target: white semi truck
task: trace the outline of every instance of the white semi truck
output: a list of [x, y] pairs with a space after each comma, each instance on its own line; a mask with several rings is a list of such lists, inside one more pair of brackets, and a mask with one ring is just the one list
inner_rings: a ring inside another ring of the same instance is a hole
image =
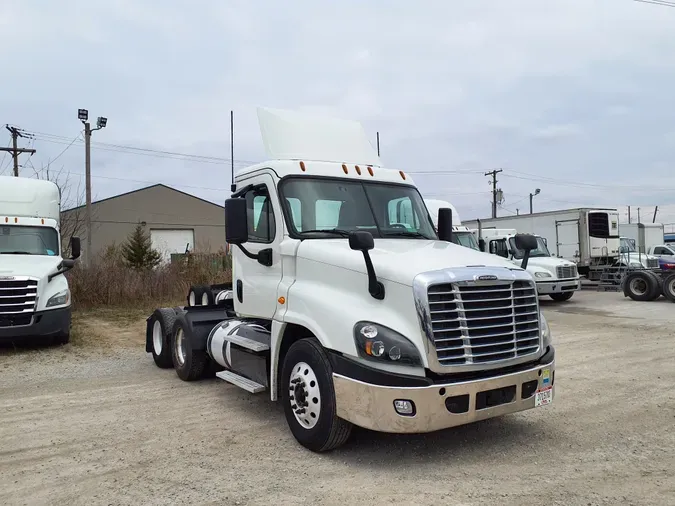
[[[567, 260], [553, 256], [549, 252], [545, 239], [538, 235], [534, 235], [537, 241], [537, 247], [530, 252], [526, 268], [534, 277], [539, 295], [548, 295], [554, 300], [560, 302], [569, 300], [575, 292], [581, 289], [580, 277], [575, 264]], [[483, 251], [511, 259], [515, 263], [520, 264], [524, 257], [525, 252], [517, 248], [515, 238], [518, 232], [514, 229], [488, 229], [480, 231], [475, 229], [470, 231], [476, 235], [478, 244], [482, 245]]]
[[576, 263], [579, 274], [593, 280], [600, 280], [606, 268], [617, 265], [619, 257], [619, 212], [615, 209], [589, 208], [572, 209], [468, 221], [463, 224], [472, 229], [514, 229], [522, 233], [534, 234], [546, 239], [549, 249], [558, 257]]
[[[537, 248], [531, 251], [526, 269], [536, 281], [538, 295], [548, 295], [555, 301], [565, 301], [570, 299], [575, 291], [581, 288], [579, 275], [575, 264], [566, 260], [554, 257], [548, 251], [545, 240], [539, 236], [533, 234], [537, 241]], [[513, 229], [488, 229], [482, 232], [462, 225], [457, 216], [455, 209], [449, 202], [432, 199], [424, 199], [436, 227], [437, 223], [438, 210], [444, 207], [450, 208], [453, 212], [453, 242], [480, 251], [492, 253], [509, 259], [517, 265], [521, 265], [524, 257], [524, 252], [515, 248], [515, 238], [517, 231]]]
[[80, 254], [80, 240], [73, 236], [70, 245], [73, 258], [65, 259], [61, 255], [60, 218], [60, 191], [56, 184], [50, 181], [19, 177], [0, 176], [0, 340], [14, 342], [33, 337], [47, 337], [64, 344], [69, 341], [71, 322], [71, 296], [65, 272], [73, 267]]
[[[451, 209], [441, 209], [437, 233], [421, 196], [409, 173], [384, 168], [359, 123], [321, 118], [286, 111], [258, 109], [258, 116], [269, 161], [240, 170], [235, 176], [232, 196], [225, 201], [226, 239], [233, 247], [233, 283], [230, 291], [217, 292], [215, 305], [157, 309], [147, 320], [146, 347], [159, 367], [173, 367], [181, 380], [190, 381], [212, 374], [251, 393], [267, 392], [272, 401], [281, 401], [290, 430], [299, 443], [312, 451], [327, 451], [346, 442], [354, 425], [378, 431], [398, 433], [423, 433], [547, 405], [553, 400], [555, 357], [549, 327], [539, 307], [534, 280], [527, 272], [507, 260], [453, 244]], [[529, 250], [535, 246], [531, 236], [517, 236], [520, 247]], [[413, 213], [403, 222], [397, 210], [403, 201]]]

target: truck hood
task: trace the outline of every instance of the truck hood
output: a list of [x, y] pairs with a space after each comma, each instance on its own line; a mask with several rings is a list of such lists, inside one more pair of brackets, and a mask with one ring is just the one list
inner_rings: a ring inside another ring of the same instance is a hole
[[[541, 270], [545, 270], [551, 273], [556, 278], [556, 269], [558, 266], [565, 267], [570, 266], [568, 267], [575, 266], [574, 263], [559, 258], [551, 257], [531, 257], [528, 262], [528, 267], [535, 267]], [[522, 262], [522, 260], [514, 259], [512, 262], [519, 266]]]
[[640, 263], [640, 260], [643, 264], [649, 259], [654, 260], [658, 260], [658, 257], [644, 253], [631, 252], [629, 253], [621, 253], [620, 258], [624, 261]]
[[4, 254], [0, 256], [0, 276], [29, 276], [39, 278], [44, 277], [56, 271], [58, 266], [61, 262], [62, 258], [58, 256], [24, 255], [10, 255]]
[[[443, 241], [412, 239], [375, 239], [375, 248], [369, 252], [378, 278], [410, 286], [418, 273], [456, 267], [477, 266], [504, 267], [513, 270], [522, 270], [510, 261], [497, 256]], [[366, 269], [363, 254], [359, 251], [351, 250], [346, 239], [322, 239], [320, 240], [305, 240], [298, 246], [297, 257], [359, 272], [366, 273]]]

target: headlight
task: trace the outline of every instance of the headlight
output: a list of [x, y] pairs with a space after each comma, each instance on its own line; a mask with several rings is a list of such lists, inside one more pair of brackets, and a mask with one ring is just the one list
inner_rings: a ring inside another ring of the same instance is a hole
[[386, 327], [370, 322], [363, 321], [357, 323], [354, 328], [354, 338], [356, 343], [359, 356], [366, 359], [381, 362], [387, 362], [395, 364], [414, 365], [423, 365], [419, 352], [412, 342], [400, 334]]
[[546, 319], [542, 313], [540, 313], [540, 333], [542, 338], [542, 342], [543, 348], [549, 347], [552, 343], [550, 328], [546, 320]]
[[553, 276], [549, 273], [544, 271], [534, 272], [535, 277], [542, 278], [549, 278]]
[[47, 302], [46, 307], [60, 306], [68, 304], [70, 301], [70, 293], [69, 288], [65, 290], [61, 291], [49, 298]]

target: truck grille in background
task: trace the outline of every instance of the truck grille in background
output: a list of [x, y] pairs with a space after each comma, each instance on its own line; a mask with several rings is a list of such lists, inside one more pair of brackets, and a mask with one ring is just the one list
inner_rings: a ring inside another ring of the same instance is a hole
[[8, 281], [0, 281], [0, 323], [3, 319], [3, 315], [15, 316], [28, 316], [29, 320], [35, 309], [35, 305], [37, 296], [37, 280], [12, 280]]
[[501, 281], [488, 285], [466, 285], [459, 283], [452, 283], [433, 285], [428, 288], [428, 296], [432, 326], [433, 337], [439, 363], [445, 366], [496, 362], [520, 357], [536, 353], [539, 349], [539, 328], [537, 294], [533, 283], [526, 281]]
[[576, 266], [558, 266], [556, 269], [557, 277], [560, 279], [575, 278], [577, 275], [577, 270]]
[[655, 258], [655, 259], [648, 258], [647, 261], [647, 267], [650, 268], [658, 268], [659, 266], [659, 260]]

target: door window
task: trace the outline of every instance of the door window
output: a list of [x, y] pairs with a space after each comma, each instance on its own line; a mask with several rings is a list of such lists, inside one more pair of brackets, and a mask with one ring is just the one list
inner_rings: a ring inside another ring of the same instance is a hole
[[250, 242], [267, 243], [272, 243], [275, 237], [276, 226], [274, 214], [268, 190], [265, 185], [261, 185], [250, 190], [246, 193], [247, 211], [247, 221], [249, 240]]

